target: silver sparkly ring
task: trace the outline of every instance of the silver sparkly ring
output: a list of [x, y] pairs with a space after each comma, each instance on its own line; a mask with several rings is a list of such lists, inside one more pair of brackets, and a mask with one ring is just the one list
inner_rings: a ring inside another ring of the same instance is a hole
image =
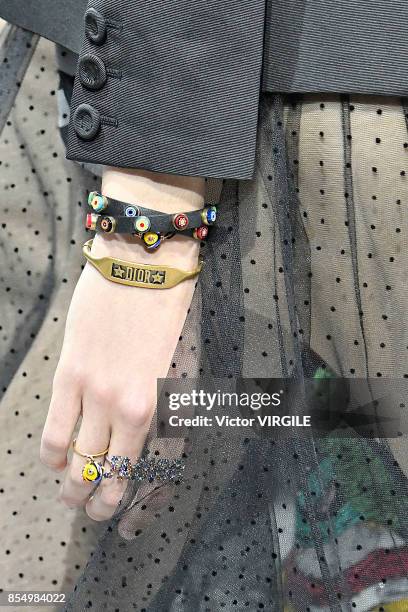
[[115, 476], [119, 479], [135, 480], [140, 481], [146, 480], [151, 483], [156, 480], [162, 482], [173, 482], [177, 480], [181, 480], [185, 466], [181, 459], [172, 460], [164, 458], [154, 459], [156, 458], [141, 457], [132, 465], [130, 458], [126, 456], [111, 455], [106, 457], [106, 461], [110, 464], [110, 471], [104, 470], [103, 478], [112, 478]]

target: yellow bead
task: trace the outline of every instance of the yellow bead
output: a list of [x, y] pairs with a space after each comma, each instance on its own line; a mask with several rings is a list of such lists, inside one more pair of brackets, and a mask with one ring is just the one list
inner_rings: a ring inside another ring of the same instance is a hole
[[96, 483], [99, 482], [102, 477], [103, 469], [101, 465], [93, 461], [89, 461], [84, 467], [82, 471], [82, 477], [84, 481]]
[[147, 246], [152, 246], [157, 243], [157, 242], [160, 238], [158, 234], [153, 232], [148, 232], [143, 235], [143, 240]]

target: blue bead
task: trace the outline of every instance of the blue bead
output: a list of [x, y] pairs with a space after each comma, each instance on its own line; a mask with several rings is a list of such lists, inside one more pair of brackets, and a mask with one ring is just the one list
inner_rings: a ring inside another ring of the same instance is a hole
[[88, 199], [88, 203], [95, 211], [96, 212], [100, 212], [106, 208], [107, 208], [108, 204], [107, 198], [97, 192], [91, 192], [89, 195]]
[[134, 217], [138, 215], [139, 213], [138, 209], [133, 206], [127, 206], [125, 210], [125, 216], [128, 217]]
[[207, 212], [207, 220], [209, 224], [215, 223], [217, 215], [217, 211], [215, 207], [210, 207]]

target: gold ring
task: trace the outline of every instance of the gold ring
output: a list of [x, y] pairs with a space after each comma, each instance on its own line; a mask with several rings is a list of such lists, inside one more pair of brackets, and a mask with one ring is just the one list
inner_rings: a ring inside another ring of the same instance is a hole
[[73, 451], [79, 455], [85, 458], [92, 459], [106, 455], [109, 449], [109, 447], [105, 450], [103, 452], [95, 453], [83, 453], [77, 449], [76, 444], [76, 439], [74, 439], [72, 444], [73, 448]]

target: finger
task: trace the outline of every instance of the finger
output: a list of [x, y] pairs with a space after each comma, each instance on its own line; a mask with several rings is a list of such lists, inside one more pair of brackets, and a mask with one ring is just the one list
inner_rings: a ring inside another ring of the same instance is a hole
[[[115, 475], [111, 478], [103, 478], [100, 485], [88, 502], [86, 506], [86, 511], [90, 518], [97, 521], [101, 521], [106, 520], [112, 517], [126, 490], [129, 481], [126, 479], [120, 479]], [[134, 427], [130, 426], [125, 423], [115, 423], [112, 433], [109, 449], [109, 457], [116, 455], [129, 457], [130, 461], [133, 463], [138, 459], [142, 451], [148, 427], [144, 426]], [[110, 470], [110, 464], [105, 461], [105, 469]]]
[[40, 448], [40, 459], [43, 464], [57, 471], [63, 470], [67, 464], [67, 455], [71, 442], [74, 430], [81, 412], [81, 395], [79, 387], [74, 384], [70, 384], [59, 382], [54, 385], [49, 408], [42, 434]]
[[[94, 492], [95, 488], [98, 484], [98, 480], [86, 481], [83, 477], [83, 472], [85, 465], [89, 464], [89, 459], [74, 452], [66, 475], [59, 494], [59, 499], [69, 507], [77, 507], [85, 505], [90, 494]], [[87, 407], [76, 441], [76, 448], [84, 454], [95, 455], [101, 453], [109, 447], [110, 429], [107, 421], [97, 414], [98, 418], [92, 418], [96, 410], [91, 410]], [[95, 462], [104, 464], [104, 456], [95, 457]]]

